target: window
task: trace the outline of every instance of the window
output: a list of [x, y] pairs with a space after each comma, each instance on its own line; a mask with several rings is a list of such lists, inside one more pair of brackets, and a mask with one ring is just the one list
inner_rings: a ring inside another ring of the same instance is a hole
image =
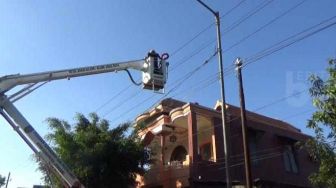
[[208, 161], [212, 159], [212, 147], [211, 143], [205, 143], [207, 144], [203, 144], [200, 148], [200, 153], [202, 160], [206, 160]]
[[249, 150], [251, 163], [253, 166], [257, 166], [259, 162], [258, 161], [257, 159], [256, 161], [257, 157], [257, 142], [254, 136], [252, 139], [250, 137], [249, 141], [248, 146], [249, 144]]
[[285, 145], [284, 150], [284, 151], [283, 155], [285, 168], [287, 172], [289, 172], [298, 173], [298, 169], [296, 161], [294, 155], [293, 149], [291, 145]]
[[264, 131], [252, 129], [248, 129], [248, 143], [250, 156], [251, 164], [254, 166], [258, 166], [259, 162], [259, 160], [257, 160], [258, 152], [258, 143], [261, 138], [264, 134]]
[[176, 161], [182, 162], [186, 160], [187, 151], [186, 150], [183, 146], [177, 146], [173, 151], [171, 155], [171, 159], [170, 160], [171, 162]]

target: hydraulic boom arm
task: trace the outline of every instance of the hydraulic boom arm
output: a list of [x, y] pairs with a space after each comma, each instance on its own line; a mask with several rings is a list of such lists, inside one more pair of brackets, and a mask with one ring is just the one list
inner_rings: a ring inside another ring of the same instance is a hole
[[0, 93], [3, 93], [18, 85], [48, 81], [62, 79], [69, 79], [75, 77], [112, 72], [129, 69], [133, 69], [137, 70], [142, 71], [143, 74], [142, 79], [144, 86], [147, 90], [148, 85], [152, 85], [155, 90], [163, 89], [163, 87], [166, 81], [166, 70], [168, 65], [165, 61], [168, 56], [169, 55], [165, 54], [161, 57], [152, 50], [145, 59], [125, 62], [100, 65], [83, 67], [78, 68], [53, 71], [22, 75], [19, 74], [0, 77]]
[[[84, 67], [54, 71], [22, 75], [18, 74], [5, 76], [0, 78], [0, 113], [4, 118], [35, 153], [50, 167], [52, 171], [62, 178], [67, 187], [77, 187], [79, 188], [84, 187], [70, 170], [57, 156], [54, 152], [13, 104], [13, 102], [17, 100], [11, 100], [16, 96], [21, 95], [21, 98], [26, 94], [30, 93], [31, 91], [25, 92], [30, 88], [37, 83], [61, 79], [69, 79], [75, 77], [91, 75], [130, 69], [138, 70], [142, 72], [142, 81], [144, 89], [152, 89], [156, 91], [163, 89], [166, 82], [167, 68], [168, 64], [165, 60], [168, 58], [168, 54], [164, 54], [160, 56], [152, 50], [145, 59], [133, 61]], [[6, 96], [6, 92], [18, 85], [22, 85], [25, 84], [32, 84], [8, 97]]]

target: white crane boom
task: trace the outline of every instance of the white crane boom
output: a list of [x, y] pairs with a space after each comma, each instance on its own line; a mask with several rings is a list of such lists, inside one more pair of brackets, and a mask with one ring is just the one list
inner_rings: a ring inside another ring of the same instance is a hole
[[62, 79], [67, 79], [75, 77], [90, 75], [123, 70], [131, 68], [142, 71], [146, 71], [147, 65], [143, 60], [138, 60], [134, 61], [131, 61], [120, 63], [107, 64], [103, 65], [91, 66], [69, 69], [55, 71], [51, 71], [31, 74], [21, 75], [19, 74], [15, 75], [11, 75], [0, 78], [0, 92], [3, 92], [12, 88], [18, 85], [47, 81]]
[[[125, 62], [91, 66], [56, 71], [52, 71], [30, 74], [22, 75], [18, 74], [5, 76], [0, 78], [0, 113], [4, 118], [27, 144], [47, 165], [55, 173], [62, 178], [62, 179], [68, 187], [73, 187], [80, 188], [84, 187], [77, 178], [71, 171], [55, 153], [42, 138], [13, 104], [13, 102], [31, 92], [30, 88], [36, 84], [42, 82], [61, 79], [69, 79], [75, 77], [91, 75], [130, 69], [138, 70], [142, 72], [142, 81], [144, 89], [152, 89], [156, 91], [163, 89], [166, 82], [168, 64], [166, 61], [168, 54], [164, 54], [160, 57], [155, 51], [151, 51], [145, 59]], [[8, 97], [7, 97], [6, 92], [18, 85], [22, 85], [25, 84], [32, 84]]]

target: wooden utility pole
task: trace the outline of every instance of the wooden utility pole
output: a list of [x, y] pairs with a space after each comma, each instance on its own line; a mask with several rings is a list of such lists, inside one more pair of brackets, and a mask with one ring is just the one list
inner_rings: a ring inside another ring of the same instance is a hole
[[246, 115], [245, 102], [242, 77], [241, 71], [242, 65], [242, 60], [239, 58], [237, 58], [235, 62], [236, 67], [237, 69], [237, 73], [239, 89], [240, 100], [241, 110], [241, 124], [243, 140], [244, 158], [245, 166], [246, 186], [248, 188], [252, 188], [253, 185], [252, 184], [251, 169], [250, 164], [250, 156], [248, 142], [248, 132], [246, 122]]

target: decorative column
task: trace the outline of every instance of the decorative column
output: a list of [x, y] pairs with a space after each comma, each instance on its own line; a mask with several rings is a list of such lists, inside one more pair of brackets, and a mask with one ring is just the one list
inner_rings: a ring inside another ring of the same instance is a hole
[[166, 139], [166, 135], [162, 133], [161, 136], [161, 158], [160, 171], [161, 180], [163, 188], [170, 188], [170, 169], [169, 165], [166, 169], [165, 164], [165, 155]]
[[189, 158], [190, 164], [189, 162], [190, 174], [189, 173], [190, 181], [190, 186], [193, 187], [193, 181], [196, 180], [197, 176], [197, 172], [198, 160], [199, 159], [198, 154], [198, 148], [197, 129], [197, 122], [196, 115], [195, 113], [191, 111], [188, 115], [188, 150]]
[[165, 136], [163, 133], [161, 136], [161, 159], [163, 167], [165, 164], [164, 165], [165, 157], [164, 155], [165, 151]]

